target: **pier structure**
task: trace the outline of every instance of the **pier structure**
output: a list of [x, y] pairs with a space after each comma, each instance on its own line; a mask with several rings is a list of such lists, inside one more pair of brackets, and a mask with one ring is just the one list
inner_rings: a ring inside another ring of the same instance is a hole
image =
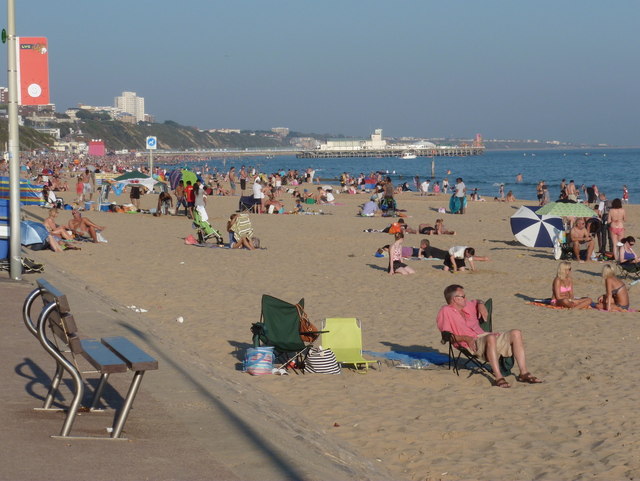
[[416, 155], [418, 157], [464, 157], [469, 156], [482, 155], [485, 150], [484, 146], [452, 146], [423, 149], [409, 149], [405, 146], [388, 146], [384, 149], [336, 150], [311, 150], [299, 152], [296, 156], [298, 158], [348, 158], [353, 157], [362, 158], [373, 157], [384, 158], [397, 157], [401, 158], [404, 154], [409, 153]]

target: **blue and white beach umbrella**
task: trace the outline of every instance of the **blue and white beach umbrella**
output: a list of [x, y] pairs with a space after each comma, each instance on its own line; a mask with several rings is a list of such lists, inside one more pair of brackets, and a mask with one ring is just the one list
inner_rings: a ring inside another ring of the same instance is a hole
[[510, 219], [512, 231], [516, 239], [525, 246], [532, 247], [554, 247], [554, 244], [559, 242], [560, 233], [564, 230], [563, 222], [561, 217], [548, 215], [537, 215], [530, 207], [522, 206]]
[[45, 226], [41, 223], [29, 220], [24, 220], [20, 222], [21, 242], [22, 245], [29, 245], [42, 243], [46, 240], [49, 234]]

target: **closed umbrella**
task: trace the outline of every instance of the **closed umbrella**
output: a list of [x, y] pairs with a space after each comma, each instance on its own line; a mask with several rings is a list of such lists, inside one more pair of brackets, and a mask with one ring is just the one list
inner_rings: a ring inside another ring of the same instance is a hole
[[44, 225], [40, 223], [28, 220], [25, 220], [20, 222], [21, 244], [24, 245], [29, 245], [43, 243], [49, 235], [49, 233]]
[[552, 247], [559, 242], [559, 235], [564, 229], [563, 223], [561, 217], [546, 215], [539, 215], [531, 209], [523, 205], [510, 219], [512, 231], [517, 240], [524, 245], [530, 247]]
[[594, 210], [583, 204], [578, 203], [552, 202], [545, 205], [535, 212], [539, 215], [546, 215], [574, 217], [593, 217], [597, 215]]

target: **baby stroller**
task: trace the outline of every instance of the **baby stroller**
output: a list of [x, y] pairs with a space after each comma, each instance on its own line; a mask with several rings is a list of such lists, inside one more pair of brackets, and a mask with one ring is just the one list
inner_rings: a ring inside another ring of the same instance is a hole
[[203, 244], [210, 239], [214, 238], [218, 244], [223, 244], [224, 242], [223, 238], [219, 231], [213, 228], [208, 222], [203, 220], [199, 212], [194, 208], [193, 215], [193, 224], [197, 231], [197, 235], [198, 243]]

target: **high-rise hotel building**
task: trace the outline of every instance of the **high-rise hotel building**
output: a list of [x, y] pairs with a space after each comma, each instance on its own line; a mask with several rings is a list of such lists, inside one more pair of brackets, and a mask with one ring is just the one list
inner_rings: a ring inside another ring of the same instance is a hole
[[144, 97], [138, 97], [135, 92], [122, 92], [122, 96], [115, 97], [115, 107], [135, 117], [136, 122], [144, 121], [145, 119]]

